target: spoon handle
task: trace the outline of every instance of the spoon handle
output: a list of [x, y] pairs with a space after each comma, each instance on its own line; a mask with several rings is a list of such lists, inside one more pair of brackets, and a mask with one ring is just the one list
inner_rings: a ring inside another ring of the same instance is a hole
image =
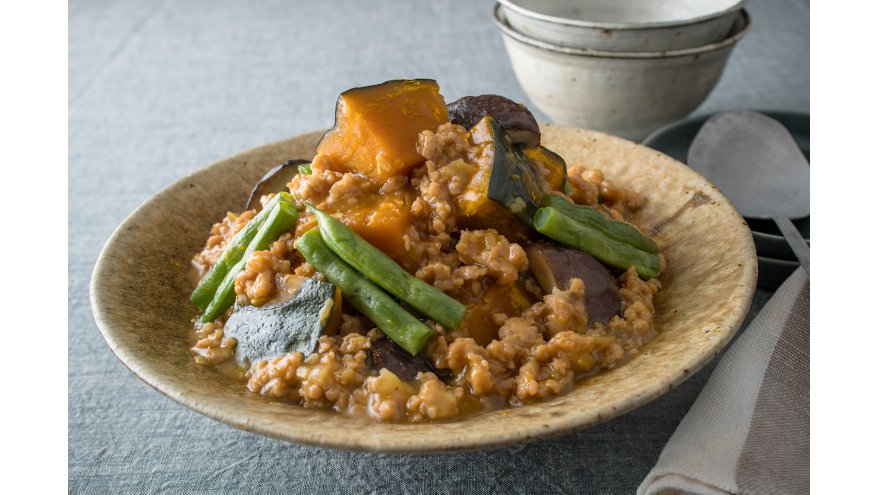
[[810, 248], [790, 219], [786, 217], [775, 216], [773, 219], [782, 233], [789, 245], [793, 250], [801, 265], [809, 278], [810, 268]]

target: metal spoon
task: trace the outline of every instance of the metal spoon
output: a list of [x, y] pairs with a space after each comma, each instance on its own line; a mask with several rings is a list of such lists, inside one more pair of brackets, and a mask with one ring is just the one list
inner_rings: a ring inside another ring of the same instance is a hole
[[759, 113], [747, 111], [717, 113], [706, 121], [691, 144], [688, 156], [688, 164], [715, 185], [735, 206], [744, 217], [773, 219], [809, 276], [809, 247], [790, 220], [810, 215], [810, 174], [809, 165], [795, 141], [785, 127], [777, 121]]

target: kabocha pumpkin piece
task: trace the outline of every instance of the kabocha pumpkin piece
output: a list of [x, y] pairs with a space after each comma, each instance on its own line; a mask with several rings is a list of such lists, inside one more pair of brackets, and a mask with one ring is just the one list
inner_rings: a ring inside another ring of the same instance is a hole
[[317, 147], [317, 152], [327, 155], [331, 162], [342, 169], [359, 172], [377, 181], [382, 181], [393, 175], [405, 174], [424, 159], [416, 150], [416, 144], [419, 133], [425, 130], [435, 131], [439, 125], [449, 121], [447, 108], [436, 81], [425, 79], [410, 80], [392, 80], [378, 85], [351, 89], [342, 93], [337, 100], [335, 125], [322, 138]]
[[331, 214], [374, 246], [409, 270], [415, 271], [419, 266], [419, 260], [414, 251], [407, 250], [406, 235], [414, 222], [410, 209], [411, 200], [411, 193], [406, 190], [402, 190], [388, 195], [378, 195], [363, 199], [353, 206], [347, 206], [343, 209], [326, 210]]
[[525, 288], [524, 283], [519, 282], [505, 286], [493, 284], [487, 287], [477, 295], [472, 294], [463, 294], [469, 301], [468, 308], [460, 326], [461, 330], [465, 331], [467, 336], [474, 339], [477, 344], [485, 346], [498, 337], [498, 330], [501, 325], [495, 321], [494, 316], [502, 313], [509, 316], [517, 316], [530, 307], [536, 300]]
[[337, 305], [336, 288], [331, 283], [315, 279], [306, 278], [299, 281], [283, 303], [259, 307], [242, 306], [231, 315], [224, 326], [224, 336], [236, 338], [236, 359], [242, 363], [254, 363], [262, 359], [268, 359], [291, 352], [300, 352], [307, 356], [315, 351], [319, 338], [331, 322]]
[[364, 203], [350, 219], [343, 216], [344, 223], [374, 246], [406, 267], [417, 266], [418, 260], [412, 259], [413, 255], [406, 248], [405, 236], [413, 224], [413, 218], [409, 211], [409, 202], [397, 195], [382, 197], [377, 197], [377, 201]]
[[509, 135], [513, 144], [521, 144], [526, 148], [537, 147], [540, 143], [540, 128], [534, 117], [526, 107], [500, 95], [489, 94], [477, 96], [467, 96], [448, 104], [450, 122], [469, 128], [474, 127], [484, 116], [492, 116]]
[[525, 224], [531, 225], [532, 218], [539, 207], [541, 198], [551, 192], [547, 182], [537, 168], [522, 152], [519, 148], [514, 146], [506, 132], [501, 128], [493, 117], [486, 116], [471, 130], [474, 142], [491, 142], [493, 151], [492, 166], [487, 189], [488, 197], [504, 206]]
[[[497, 202], [489, 198], [488, 191], [489, 178], [491, 173], [491, 162], [482, 162], [485, 167], [481, 167], [473, 173], [464, 191], [453, 198], [457, 207], [457, 224], [461, 229], [478, 230], [488, 228], [493, 228], [510, 240], [516, 242], [521, 242], [528, 239], [530, 234], [530, 229], [511, 212]], [[487, 145], [486, 153], [493, 153], [491, 147]]]
[[522, 242], [531, 236], [530, 226], [532, 216], [539, 206], [539, 199], [551, 191], [543, 175], [537, 168], [510, 139], [508, 135], [493, 117], [485, 115], [470, 131], [473, 142], [481, 147], [484, 156], [488, 155], [491, 159], [478, 161], [480, 168], [474, 172], [464, 191], [454, 199], [458, 208], [458, 225], [467, 229], [493, 228], [513, 241]]
[[567, 180], [567, 167], [564, 159], [552, 151], [542, 146], [534, 148], [523, 149], [523, 154], [533, 162], [541, 165], [548, 173], [543, 177], [547, 182], [549, 187], [554, 191], [566, 192], [569, 187]]

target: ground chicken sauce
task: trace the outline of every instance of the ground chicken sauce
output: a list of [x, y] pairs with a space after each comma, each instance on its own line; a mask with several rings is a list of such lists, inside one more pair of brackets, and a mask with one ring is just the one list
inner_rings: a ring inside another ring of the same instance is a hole
[[[343, 220], [361, 215], [390, 215], [382, 221], [407, 222], [401, 238], [370, 238], [369, 232], [358, 232], [419, 278], [467, 305], [467, 315], [456, 330], [434, 325], [437, 334], [423, 352], [437, 369], [450, 370], [444, 381], [433, 372], [420, 372], [413, 381], [405, 381], [386, 369], [372, 369], [368, 356], [372, 343], [383, 337], [382, 331], [346, 304], [335, 335], [323, 335], [314, 354], [290, 353], [254, 363], [248, 370], [234, 367], [235, 339], [224, 337], [223, 326], [231, 311], [211, 323], [196, 324], [191, 336], [194, 361], [234, 371], [253, 393], [308, 407], [329, 408], [346, 414], [370, 416], [385, 421], [448, 420], [483, 411], [519, 406], [566, 393], [580, 377], [617, 367], [633, 356], [655, 335], [653, 297], [661, 287], [657, 279], [641, 280], [633, 267], [616, 276], [623, 310], [607, 322], [588, 323], [589, 309], [584, 302], [584, 281], [573, 278], [566, 287], [544, 294], [531, 273], [524, 247], [493, 228], [474, 228], [471, 220], [462, 225], [460, 211], [467, 202], [467, 186], [485, 167], [487, 158], [478, 140], [463, 127], [447, 123], [433, 131], [423, 131], [418, 140], [418, 152], [426, 160], [406, 175], [394, 175], [378, 184], [360, 174], [337, 169], [325, 155], [318, 154], [311, 163], [311, 173], [297, 175], [288, 185], [291, 195]], [[322, 277], [294, 250], [294, 240], [317, 223], [311, 214], [303, 213], [294, 230], [272, 243], [268, 250], [253, 252], [235, 281], [236, 303], [260, 306], [271, 300], [290, 277]], [[579, 204], [592, 206], [611, 219], [627, 219], [645, 203], [639, 194], [615, 185], [599, 171], [576, 165], [568, 167], [569, 198]], [[252, 210], [237, 214], [230, 213], [213, 227], [203, 249], [193, 261], [202, 274], [214, 264], [225, 245], [256, 213]]]

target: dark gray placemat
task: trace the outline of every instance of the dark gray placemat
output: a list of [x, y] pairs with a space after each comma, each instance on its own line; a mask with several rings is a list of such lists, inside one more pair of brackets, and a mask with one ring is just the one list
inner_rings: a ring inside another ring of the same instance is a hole
[[[665, 396], [629, 414], [584, 432], [508, 449], [452, 455], [388, 456], [343, 453], [297, 446], [242, 432], [195, 414], [158, 394], [131, 374], [112, 355], [95, 327], [88, 301], [88, 281], [99, 250], [117, 224], [138, 205], [182, 175], [243, 149], [332, 124], [335, 97], [346, 88], [401, 77], [434, 77], [448, 98], [492, 92], [528, 102], [514, 78], [500, 39], [490, 20], [492, 2], [433, 2], [273, 1], [255, 5], [229, 0], [175, 2], [73, 1], [69, 4], [69, 331], [69, 481], [71, 493], [584, 493], [632, 493], [653, 465], [663, 446], [705, 382], [711, 365]], [[721, 83], [699, 112], [739, 107], [809, 110], [808, 4], [804, 1], [753, 0], [749, 5], [755, 28], [736, 50]], [[767, 300], [761, 292], [754, 307]]]

